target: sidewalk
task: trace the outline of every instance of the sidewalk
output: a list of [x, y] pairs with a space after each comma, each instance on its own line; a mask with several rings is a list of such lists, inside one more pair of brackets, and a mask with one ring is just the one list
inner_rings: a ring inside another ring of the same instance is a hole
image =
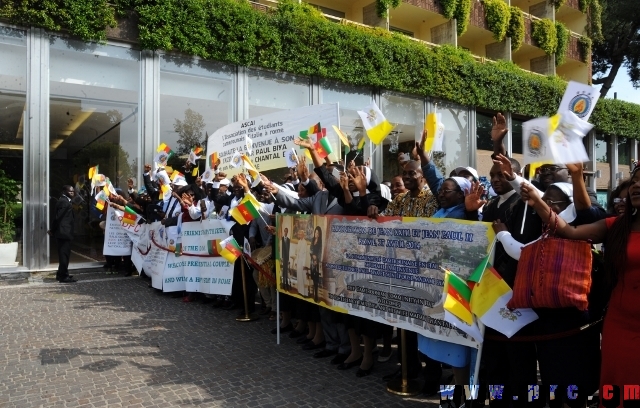
[[437, 406], [438, 399], [402, 398], [387, 393], [381, 377], [394, 370], [393, 361], [376, 365], [372, 376], [356, 379], [355, 370], [339, 371], [325, 359], [317, 360], [284, 334], [280, 346], [270, 331], [274, 324], [266, 319], [248, 323], [239, 323], [234, 320], [237, 311], [223, 311], [201, 303], [185, 303], [149, 288], [145, 280], [105, 274], [99, 269], [71, 272], [80, 282], [73, 284], [55, 284], [55, 272], [30, 281], [0, 284], [0, 321], [4, 322], [0, 340], [0, 406], [15, 407], [45, 406], [50, 407], [170, 407], [185, 406], [216, 407], [410, 407]]

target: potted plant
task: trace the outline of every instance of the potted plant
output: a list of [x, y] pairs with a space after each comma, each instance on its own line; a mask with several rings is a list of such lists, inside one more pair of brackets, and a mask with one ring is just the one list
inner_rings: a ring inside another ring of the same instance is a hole
[[17, 181], [8, 176], [0, 167], [0, 266], [15, 266], [18, 249], [18, 243], [14, 241], [15, 237], [15, 216], [20, 204], [17, 198], [20, 192], [20, 187]]

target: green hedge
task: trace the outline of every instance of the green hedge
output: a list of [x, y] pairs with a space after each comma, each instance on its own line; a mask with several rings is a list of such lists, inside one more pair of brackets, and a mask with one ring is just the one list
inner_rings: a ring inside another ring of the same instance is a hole
[[565, 25], [560, 22], [556, 21], [555, 23], [557, 43], [557, 47], [555, 53], [555, 60], [556, 66], [562, 65], [565, 61], [569, 43], [570, 37], [570, 31]]
[[[466, 51], [449, 46], [442, 46], [431, 49], [402, 35], [379, 29], [329, 22], [312, 6], [286, 1], [275, 10], [265, 13], [255, 10], [246, 1], [226, 0], [121, 0], [115, 7], [134, 9], [139, 16], [140, 44], [143, 49], [175, 50], [209, 59], [246, 66], [252, 66], [310, 76], [318, 76], [350, 84], [440, 98], [460, 104], [535, 117], [555, 113], [567, 83], [556, 77], [545, 77], [522, 70], [511, 62], [479, 63]], [[82, 14], [79, 10], [91, 0], [48, 0], [49, 8], [37, 13], [26, 13], [31, 7], [14, 11], [4, 4], [0, 11], [15, 24], [41, 26], [47, 28], [68, 30], [84, 39], [105, 39], [104, 29], [115, 15], [115, 9], [104, 2], [106, 13]], [[640, 106], [616, 100], [603, 100], [598, 103], [592, 121], [601, 132], [636, 138], [640, 137]], [[60, 15], [73, 15], [77, 21], [59, 19]], [[15, 0], [21, 4], [43, 2], [35, 0]], [[102, 25], [98, 30], [97, 15]]]
[[507, 36], [511, 38], [511, 47], [512, 51], [518, 50], [521, 46], [524, 40], [525, 34], [525, 24], [524, 15], [523, 11], [519, 8], [514, 6], [510, 6], [510, 16], [509, 25], [507, 31]]
[[503, 41], [508, 31], [511, 14], [510, 6], [502, 0], [483, 0], [485, 8], [485, 16], [489, 30], [493, 33], [493, 38], [499, 42]]

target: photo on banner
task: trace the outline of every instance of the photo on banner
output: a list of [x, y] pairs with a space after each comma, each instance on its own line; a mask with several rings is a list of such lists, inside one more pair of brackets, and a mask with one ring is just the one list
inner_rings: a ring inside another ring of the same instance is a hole
[[292, 215], [278, 213], [277, 224], [276, 257], [278, 291], [340, 312], [350, 314], [416, 332], [427, 337], [473, 347], [479, 344], [470, 336], [446, 322], [443, 302], [444, 268], [465, 280], [489, 253], [495, 235], [489, 223], [444, 219], [387, 217], [374, 220], [364, 217]]

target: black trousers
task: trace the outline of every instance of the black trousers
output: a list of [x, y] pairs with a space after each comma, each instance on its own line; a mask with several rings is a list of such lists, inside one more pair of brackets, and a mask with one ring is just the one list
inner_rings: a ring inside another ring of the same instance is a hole
[[[242, 278], [242, 262], [244, 262], [243, 258], [239, 256], [234, 265], [234, 272], [232, 286], [232, 295], [231, 293], [232, 302], [244, 309], [244, 296]], [[244, 266], [246, 287], [247, 291], [248, 313], [252, 313], [255, 312], [255, 295], [257, 290], [257, 286], [253, 277], [251, 268], [245, 264]]]
[[71, 248], [71, 240], [63, 239], [56, 239], [57, 245], [59, 264], [56, 276], [56, 280], [62, 280], [66, 279], [69, 275], [68, 271], [68, 267], [70, 258]]

